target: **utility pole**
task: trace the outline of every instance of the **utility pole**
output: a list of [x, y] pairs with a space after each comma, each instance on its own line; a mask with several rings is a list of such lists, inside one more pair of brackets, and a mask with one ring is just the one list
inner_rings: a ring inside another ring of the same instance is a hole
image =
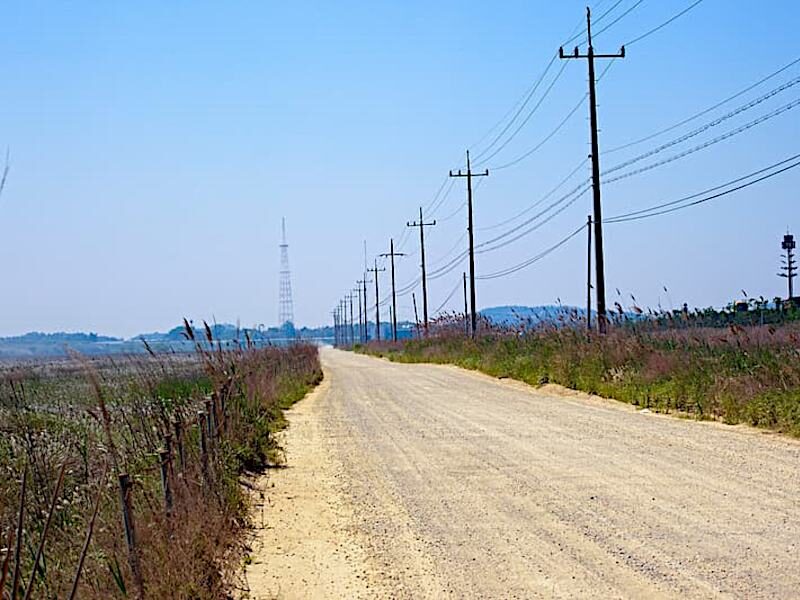
[[353, 291], [351, 290], [349, 294], [349, 299], [350, 321], [350, 331], [351, 345], [355, 345], [355, 335], [353, 313]]
[[366, 274], [368, 270], [365, 266], [364, 279], [356, 281], [363, 286], [364, 318], [364, 341], [366, 344], [369, 340], [368, 331], [368, 312], [367, 308], [368, 304], [367, 287], [367, 283], [371, 283], [368, 279]]
[[591, 291], [592, 287], [591, 278], [591, 270], [592, 230], [591, 228], [592, 224], [592, 218], [590, 214], [587, 218], [587, 234], [588, 238], [587, 261], [587, 301], [586, 305], [587, 309], [587, 330], [591, 331], [592, 327], [591, 322]]
[[423, 317], [424, 329], [427, 336], [428, 330], [428, 312], [427, 293], [426, 270], [424, 232], [424, 227], [436, 226], [436, 219], [429, 223], [425, 223], [423, 219], [423, 210], [421, 206], [419, 209], [419, 221], [407, 222], [407, 227], [419, 227], [420, 231], [421, 266], [421, 272], [423, 299]]
[[336, 310], [337, 314], [337, 347], [342, 346], [342, 338], [341, 315], [341, 308], [339, 305]]
[[450, 177], [463, 177], [467, 178], [468, 222], [469, 254], [470, 291], [471, 307], [471, 332], [473, 337], [475, 336], [477, 327], [474, 261], [474, 239], [472, 189], [472, 177], [481, 177], [490, 175], [488, 169], [485, 169], [483, 173], [472, 173], [471, 168], [469, 151], [466, 152], [467, 168], [466, 173], [462, 173], [460, 168], [456, 174], [452, 170], [448, 173]]
[[412, 292], [412, 299], [414, 310], [415, 321], [416, 325], [418, 339], [419, 338], [421, 337], [420, 332], [420, 326], [418, 314], [417, 310], [417, 306], [416, 302], [415, 293]]
[[394, 252], [393, 239], [390, 239], [390, 252], [381, 254], [379, 255], [383, 257], [390, 257], [391, 267], [392, 302], [392, 313], [391, 317], [392, 323], [392, 331], [393, 341], [397, 342], [397, 325], [396, 300], [395, 277], [395, 264], [394, 260], [395, 256], [405, 256], [405, 253]]
[[376, 328], [375, 339], [380, 342], [380, 316], [379, 305], [380, 303], [379, 290], [378, 273], [386, 270], [385, 268], [377, 269], [377, 260], [375, 260], [373, 269], [367, 269], [374, 274], [375, 288], [375, 299], [376, 321]]
[[595, 66], [595, 58], [610, 59], [625, 58], [625, 49], [623, 45], [618, 54], [595, 54], [592, 43], [591, 28], [591, 11], [587, 6], [587, 27], [588, 49], [586, 54], [580, 54], [577, 45], [572, 55], [565, 55], [563, 47], [559, 48], [559, 58], [564, 59], [588, 59], [589, 87], [592, 161], [593, 197], [593, 211], [595, 235], [595, 252], [597, 288], [596, 293], [598, 325], [599, 333], [604, 334], [607, 330], [607, 319], [605, 299], [605, 283], [603, 249], [602, 225], [601, 190], [600, 174], [596, 87]]
[[463, 272], [463, 280], [464, 302], [464, 308], [465, 328], [465, 332], [468, 337], [469, 334], [469, 320], [468, 315], [467, 292], [467, 279], [466, 272]]
[[783, 237], [782, 249], [786, 251], [786, 258], [783, 260], [784, 264], [780, 269], [785, 272], [779, 274], [780, 277], [788, 278], [788, 298], [790, 302], [794, 296], [793, 287], [793, 279], [796, 277], [797, 273], [796, 261], [794, 257], [794, 250], [796, 247], [796, 243], [793, 235], [788, 233]]
[[334, 347], [338, 347], [339, 343], [338, 336], [338, 314], [336, 310], [330, 312], [333, 318], [334, 326]]
[[342, 311], [342, 320], [344, 324], [342, 328], [342, 337], [344, 337], [344, 345], [349, 347], [350, 343], [350, 338], [347, 333], [347, 297], [343, 297], [341, 301]]
[[341, 333], [343, 340], [343, 346], [348, 346], [347, 325], [346, 302], [343, 298], [339, 303], [339, 307], [341, 318], [342, 325], [341, 329], [342, 329]]
[[362, 293], [361, 282], [362, 281], [358, 280], [355, 290], [357, 292], [358, 300], [359, 327], [359, 339], [362, 344], [365, 342], [364, 338], [362, 326], [363, 317], [362, 308]]

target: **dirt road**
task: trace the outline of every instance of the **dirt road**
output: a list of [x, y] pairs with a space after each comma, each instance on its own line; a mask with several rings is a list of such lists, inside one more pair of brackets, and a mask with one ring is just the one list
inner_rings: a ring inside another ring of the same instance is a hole
[[270, 475], [260, 543], [248, 575], [253, 597], [328, 598], [389, 597], [426, 598], [723, 597], [760, 598], [800, 598], [800, 442], [744, 428], [704, 423], [639, 412], [626, 405], [553, 390], [539, 390], [446, 366], [403, 365], [332, 350], [322, 350], [326, 379], [322, 388], [291, 411], [287, 436], [288, 468]]

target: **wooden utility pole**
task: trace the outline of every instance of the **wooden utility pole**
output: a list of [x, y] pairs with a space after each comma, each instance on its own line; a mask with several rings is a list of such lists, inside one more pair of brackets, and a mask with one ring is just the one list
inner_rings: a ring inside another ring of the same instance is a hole
[[423, 210], [421, 206], [419, 209], [419, 221], [407, 222], [407, 227], [419, 227], [420, 231], [421, 270], [422, 287], [423, 297], [423, 322], [426, 335], [428, 331], [428, 313], [427, 292], [426, 269], [425, 252], [424, 231], [425, 227], [436, 226], [436, 220], [425, 224], [423, 217]]
[[338, 312], [334, 309], [331, 313], [333, 319], [334, 327], [334, 347], [338, 347], [339, 343], [339, 333], [338, 316]]
[[375, 300], [376, 322], [376, 328], [375, 339], [380, 342], [380, 318], [379, 303], [380, 305], [379, 288], [378, 273], [386, 270], [385, 268], [377, 269], [377, 260], [375, 260], [373, 269], [367, 269], [374, 274], [375, 288]]
[[623, 45], [618, 54], [595, 54], [592, 43], [591, 28], [591, 11], [587, 6], [587, 27], [588, 49], [587, 54], [580, 54], [577, 45], [572, 55], [565, 55], [563, 47], [559, 48], [559, 55], [561, 59], [587, 59], [589, 74], [589, 89], [592, 160], [593, 198], [593, 216], [594, 220], [596, 275], [597, 285], [596, 293], [598, 325], [598, 329], [601, 334], [607, 332], [607, 316], [606, 312], [602, 225], [601, 188], [600, 175], [597, 109], [595, 63], [596, 58], [608, 59], [625, 58], [625, 49]]
[[362, 326], [363, 326], [362, 297], [361, 279], [356, 282], [357, 286], [354, 291], [356, 291], [358, 299], [359, 328], [359, 339], [362, 344], [365, 342], [364, 338]]
[[346, 299], [341, 299], [339, 305], [342, 323], [343, 323], [342, 329], [343, 345], [346, 346], [348, 345], [348, 336], [347, 329], [348, 325], [347, 320], [347, 308]]
[[467, 279], [466, 272], [463, 272], [463, 281], [464, 303], [465, 332], [468, 336], [470, 328], [469, 323], [468, 309], [467, 290]]
[[462, 173], [460, 168], [457, 173], [449, 172], [449, 177], [465, 177], [467, 181], [468, 228], [469, 248], [470, 297], [471, 301], [471, 332], [473, 337], [475, 336], [477, 327], [476, 297], [475, 290], [474, 253], [473, 200], [472, 177], [481, 177], [490, 175], [488, 169], [485, 169], [483, 173], [472, 173], [471, 168], [469, 151], [466, 152], [467, 169], [466, 173]]
[[420, 326], [418, 314], [417, 310], [417, 306], [416, 302], [415, 293], [412, 292], [412, 299], [414, 311], [415, 321], [417, 333], [417, 337], [420, 338]]
[[371, 283], [368, 279], [366, 274], [369, 269], [365, 269], [364, 279], [356, 281], [357, 283], [363, 286], [364, 319], [364, 341], [366, 344], [369, 340], [368, 331], [368, 312], [367, 308], [368, 304], [367, 287], [367, 283]]
[[587, 328], [590, 332], [592, 328], [591, 321], [591, 290], [592, 286], [591, 279], [591, 268], [592, 264], [591, 260], [592, 240], [592, 218], [590, 214], [587, 218], [587, 235], [588, 239], [587, 258], [587, 301], [586, 305], [587, 309]]
[[395, 256], [405, 256], [405, 254], [394, 251], [393, 239], [390, 239], [390, 252], [381, 254], [380, 256], [390, 258], [391, 270], [392, 300], [392, 333], [393, 341], [397, 342], [397, 320], [396, 299], [395, 276], [395, 262], [394, 260]]
[[354, 328], [353, 307], [353, 291], [351, 290], [349, 294], [349, 299], [350, 321], [350, 329], [351, 345], [355, 345], [355, 332]]

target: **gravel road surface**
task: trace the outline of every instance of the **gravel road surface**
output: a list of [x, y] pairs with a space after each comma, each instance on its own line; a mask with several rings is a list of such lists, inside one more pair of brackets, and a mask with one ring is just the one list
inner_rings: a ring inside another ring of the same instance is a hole
[[267, 475], [264, 523], [249, 576], [252, 597], [323, 598], [653, 598], [800, 598], [800, 442], [747, 428], [704, 423], [637, 411], [629, 406], [551, 387], [540, 390], [447, 366], [400, 364], [324, 348], [322, 354], [325, 376], [323, 386], [291, 411], [285, 439], [289, 468]]

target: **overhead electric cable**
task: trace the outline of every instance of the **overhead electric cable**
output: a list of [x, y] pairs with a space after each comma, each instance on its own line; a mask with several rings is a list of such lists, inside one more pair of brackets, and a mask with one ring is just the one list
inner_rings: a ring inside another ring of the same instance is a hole
[[539, 100], [528, 113], [523, 120], [506, 140], [488, 156], [475, 163], [479, 166], [484, 164], [493, 158], [507, 146], [516, 136], [540, 107], [564, 72], [566, 63], [563, 63], [561, 67]]
[[489, 226], [476, 228], [479, 231], [488, 231], [508, 224], [516, 220], [527, 213], [531, 210], [545, 201], [566, 184], [578, 171], [585, 166], [589, 158], [585, 158], [564, 178], [553, 188], [541, 198], [530, 205], [522, 211], [513, 216], [502, 221]]
[[644, 0], [639, 0], [630, 7], [610, 23], [593, 34], [593, 38], [599, 37], [603, 33], [612, 27], [644, 2]]
[[554, 208], [563, 203], [571, 198], [578, 197], [584, 192], [591, 188], [591, 179], [586, 179], [577, 186], [528, 219], [508, 230], [496, 236], [477, 245], [476, 248], [481, 248], [499, 241], [513, 234], [542, 217]]
[[476, 276], [476, 280], [487, 280], [505, 277], [521, 270], [541, 260], [565, 244], [573, 238], [585, 230], [586, 226], [582, 224], [579, 228], [552, 246], [540, 253], [514, 266], [489, 274], [480, 276]]
[[[604, 219], [604, 223], [618, 223], [642, 219], [669, 213], [706, 202], [746, 188], [792, 169], [800, 165], [800, 153], [793, 156], [743, 176], [694, 194], [639, 210], [617, 215]], [[722, 192], [687, 203], [687, 201], [694, 199], [752, 178], [763, 173], [767, 174]], [[775, 170], [778, 166], [783, 168]], [[786, 166], [787, 163], [793, 163]]]
[[681, 11], [664, 22], [643, 34], [624, 44], [627, 48], [628, 47], [646, 38], [662, 29], [690, 11], [704, 1], [702, 0], [696, 0], [696, 1]]
[[737, 135], [790, 110], [800, 105], [800, 98], [795, 100], [748, 123], [725, 133], [710, 140], [704, 143], [664, 159], [614, 177], [602, 180], [604, 184], [611, 183], [637, 175], [675, 161], [680, 159]]
[[[538, 143], [532, 148], [516, 158], [504, 164], [498, 166], [492, 167], [492, 170], [500, 170], [508, 168], [515, 165], [529, 157], [536, 152], [561, 130], [564, 126], [574, 115], [584, 103], [588, 97], [588, 93], [584, 93], [579, 102], [574, 106], [554, 129]], [[611, 60], [606, 66], [598, 78], [598, 83], [606, 74], [615, 60]]]
[[688, 140], [732, 118], [753, 108], [774, 97], [780, 93], [800, 83], [800, 77], [796, 77], [783, 85], [779, 86], [741, 106], [675, 139], [665, 143], [657, 147], [605, 170], [604, 174], [609, 174], [615, 172], [638, 162], [653, 155], [657, 154], [664, 150]]
[[556, 211], [543, 220], [537, 223], [531, 227], [508, 240], [504, 240], [502, 243], [489, 247], [482, 247], [476, 253], [481, 254], [498, 250], [522, 238], [539, 229], [571, 206], [592, 188], [590, 184], [585, 189]]
[[462, 282], [460, 279], [456, 284], [456, 285], [437, 309], [433, 311], [434, 315], [438, 314], [446, 305], [452, 298], [456, 291], [460, 288], [462, 284]]
[[701, 111], [683, 120], [668, 127], [638, 139], [628, 142], [605, 151], [604, 154], [608, 154], [623, 150], [635, 145], [639, 144], [674, 130], [711, 112], [733, 100], [743, 95], [782, 73], [790, 68], [800, 62], [800, 56], [784, 66], [763, 78], [708, 108]]

